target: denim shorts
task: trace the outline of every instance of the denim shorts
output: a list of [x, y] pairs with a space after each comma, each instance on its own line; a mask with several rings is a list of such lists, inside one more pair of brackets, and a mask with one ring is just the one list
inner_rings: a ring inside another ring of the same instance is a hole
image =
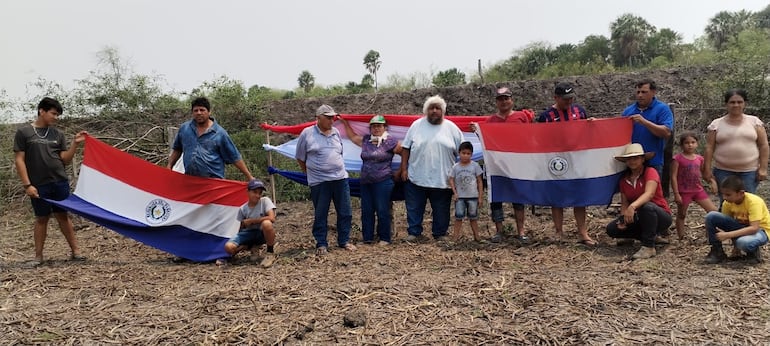
[[31, 201], [35, 216], [39, 217], [48, 216], [52, 213], [59, 213], [66, 212], [66, 210], [56, 205], [50, 203], [44, 199], [58, 200], [57, 201], [66, 199], [70, 194], [70, 187], [68, 179], [63, 181], [55, 182], [37, 186], [35, 186], [39, 194], [40, 198], [32, 198]]
[[478, 198], [459, 198], [455, 203], [455, 214], [456, 220], [462, 220], [466, 217], [470, 220], [478, 220]]
[[229, 242], [232, 242], [238, 245], [246, 246], [250, 247], [251, 246], [266, 244], [266, 241], [262, 229], [240, 229], [236, 236], [230, 239]]

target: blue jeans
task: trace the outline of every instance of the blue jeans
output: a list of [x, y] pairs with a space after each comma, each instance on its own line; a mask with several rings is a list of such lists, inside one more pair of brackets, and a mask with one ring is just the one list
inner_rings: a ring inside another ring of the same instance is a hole
[[627, 224], [625, 229], [621, 229], [618, 225], [623, 217], [611, 221], [606, 227], [606, 231], [607, 235], [613, 238], [624, 238], [637, 239], [646, 247], [653, 247], [655, 244], [655, 239], [657, 235], [668, 236], [668, 228], [672, 222], [672, 216], [666, 210], [651, 202], [647, 202], [640, 208], [636, 210], [635, 220], [632, 224]]
[[[492, 219], [495, 223], [504, 221], [504, 217], [503, 202], [490, 202], [491, 216]], [[525, 205], [518, 203], [512, 203], [513, 210], [525, 210]]]
[[455, 203], [455, 216], [456, 220], [462, 221], [466, 217], [470, 220], [478, 220], [478, 198], [459, 198]]
[[421, 236], [423, 229], [422, 224], [427, 201], [430, 201], [433, 221], [432, 226], [432, 234], [434, 238], [437, 237], [446, 236], [450, 221], [450, 212], [453, 193], [451, 189], [429, 188], [419, 186], [408, 180], [405, 185], [405, 202], [407, 211], [408, 235]]
[[264, 234], [262, 230], [258, 228], [254, 229], [240, 229], [236, 236], [230, 239], [229, 242], [232, 242], [238, 245], [246, 246], [250, 246], [266, 244], [266, 240]]
[[391, 215], [390, 211], [391, 199], [391, 194], [394, 187], [394, 183], [392, 179], [387, 179], [381, 182], [361, 184], [361, 217], [363, 242], [373, 242], [374, 238], [375, 218], [375, 213], [377, 218], [377, 234], [380, 241], [391, 242]]
[[328, 216], [331, 202], [333, 201], [337, 215], [337, 236], [338, 246], [343, 247], [349, 242], [352, 218], [352, 211], [350, 199], [350, 190], [347, 178], [339, 180], [323, 182], [317, 185], [310, 187], [311, 191], [311, 197], [314, 208], [314, 219], [312, 232], [316, 242], [316, 247], [328, 247], [327, 239], [328, 227]]
[[[721, 182], [730, 175], [734, 175], [740, 177], [744, 185], [744, 191], [756, 194], [757, 184], [758, 186], [757, 177], [757, 171], [743, 172], [736, 172], [713, 168], [712, 172], [715, 179], [720, 186]], [[718, 195], [720, 199], [718, 209], [721, 210], [723, 199], [720, 191]]]
[[[706, 229], [708, 234], [709, 243], [713, 246], [721, 246], [721, 242], [716, 237], [717, 227], [726, 232], [734, 231], [746, 227], [746, 225], [739, 223], [736, 219], [716, 211], [712, 211], [707, 214], [705, 220]], [[753, 252], [759, 247], [767, 243], [768, 239], [766, 232], [760, 228], [755, 234], [738, 237], [733, 239], [735, 247], [745, 252]]]

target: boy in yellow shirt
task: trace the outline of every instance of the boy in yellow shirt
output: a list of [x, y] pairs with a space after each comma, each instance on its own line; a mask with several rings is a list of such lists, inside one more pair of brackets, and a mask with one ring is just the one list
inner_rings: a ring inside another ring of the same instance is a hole
[[707, 214], [705, 220], [706, 228], [711, 246], [711, 250], [706, 258], [706, 262], [710, 264], [720, 263], [727, 258], [722, 247], [722, 241], [733, 238], [734, 247], [732, 257], [741, 257], [741, 251], [745, 251], [749, 258], [757, 263], [762, 263], [761, 246], [768, 242], [768, 231], [770, 231], [770, 213], [764, 199], [754, 194], [745, 192], [743, 182], [740, 177], [732, 175], [725, 178], [720, 185], [720, 191], [724, 199], [720, 212], [712, 211]]

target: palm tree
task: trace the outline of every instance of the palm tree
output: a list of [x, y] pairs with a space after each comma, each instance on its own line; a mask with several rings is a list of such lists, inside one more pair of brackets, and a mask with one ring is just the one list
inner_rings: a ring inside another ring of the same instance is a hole
[[611, 38], [616, 58], [616, 64], [620, 66], [624, 65], [629, 66], [633, 65], [634, 61], [642, 61], [645, 59], [641, 55], [642, 49], [650, 35], [654, 33], [656, 29], [643, 18], [629, 13], [626, 13], [617, 18], [610, 26]]
[[756, 18], [752, 12], [743, 10], [737, 12], [721, 11], [709, 20], [709, 24], [706, 26], [705, 31], [708, 39], [717, 51], [722, 51], [731, 40], [735, 39], [740, 32], [748, 28], [756, 27]]
[[378, 89], [377, 76], [377, 72], [381, 66], [380, 53], [374, 50], [370, 50], [364, 58], [364, 64], [368, 72], [372, 75], [374, 79], [374, 83], [375, 93], [376, 93]]
[[309, 71], [305, 70], [303, 70], [299, 76], [297, 82], [298, 80], [299, 87], [303, 89], [305, 93], [308, 93], [313, 89], [314, 85], [314, 77]]

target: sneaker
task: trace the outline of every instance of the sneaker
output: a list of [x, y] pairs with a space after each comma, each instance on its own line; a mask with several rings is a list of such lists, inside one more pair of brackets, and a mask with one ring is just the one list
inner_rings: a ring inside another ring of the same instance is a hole
[[223, 258], [222, 258], [215, 260], [215, 265], [219, 267], [222, 267], [227, 265], [227, 260]]
[[324, 256], [328, 254], [328, 251], [326, 247], [322, 246], [316, 249], [316, 256]]
[[670, 244], [669, 238], [659, 235], [657, 236], [656, 236], [655, 240], [654, 240], [656, 244]]
[[500, 233], [496, 233], [493, 237], [488, 240], [493, 243], [498, 243], [502, 242], [503, 238], [503, 235]]
[[260, 263], [261, 267], [266, 268], [268, 268], [272, 266], [276, 259], [276, 255], [273, 253], [266, 253], [265, 257], [264, 257]]
[[406, 242], [414, 243], [419, 241], [419, 237], [414, 235], [408, 235], [405, 239]]
[[634, 239], [626, 238], [622, 238], [617, 240], [616, 244], [621, 247], [628, 246], [632, 246], [634, 243]]
[[525, 245], [530, 243], [530, 239], [528, 236], [524, 235], [518, 235], [513, 238], [515, 239], [520, 242], [520, 243]]
[[748, 253], [748, 258], [754, 262], [754, 263], [759, 264], [763, 263], [763, 261], [761, 253], [761, 247], [757, 247], [757, 249], [753, 251]]
[[392, 243], [382, 240], [378, 242], [378, 245], [381, 246], [386, 246], [391, 244]]
[[349, 251], [355, 251], [357, 249], [356, 246], [351, 243], [347, 243], [341, 247]]
[[71, 254], [70, 259], [70, 261], [86, 261], [87, 259], [87, 257], [81, 255]]
[[656, 255], [656, 251], [654, 247], [648, 247], [642, 246], [639, 251], [638, 251], [631, 257], [634, 259], [645, 259], [653, 257]]
[[711, 250], [710, 251], [705, 260], [707, 264], [715, 264], [720, 263], [725, 260], [727, 256], [724, 252], [722, 247], [720, 246], [712, 246]]

